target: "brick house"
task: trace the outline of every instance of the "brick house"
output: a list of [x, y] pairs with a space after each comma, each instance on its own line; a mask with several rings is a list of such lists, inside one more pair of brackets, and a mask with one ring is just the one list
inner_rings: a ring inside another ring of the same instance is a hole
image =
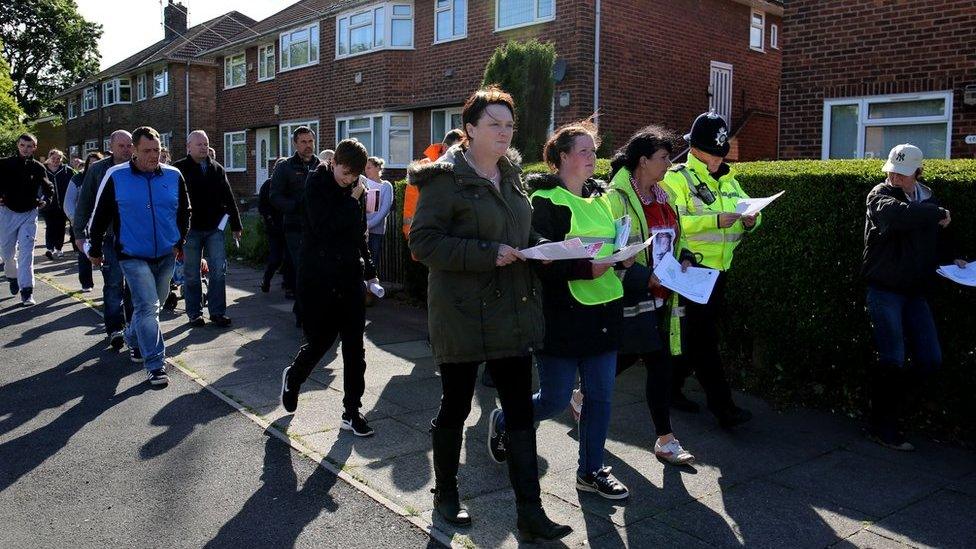
[[216, 131], [216, 113], [214, 91], [217, 68], [214, 60], [199, 54], [218, 45], [226, 38], [254, 24], [254, 20], [237, 12], [231, 12], [188, 29], [186, 11], [183, 6], [170, 0], [164, 9], [165, 34], [163, 39], [65, 91], [59, 97], [65, 101], [68, 154], [82, 157], [90, 151], [107, 151], [109, 135], [117, 129], [132, 130], [138, 126], [150, 125], [160, 132], [164, 146], [170, 147], [174, 159], [185, 155], [185, 138], [189, 129], [204, 129], [213, 135]]
[[860, 158], [885, 157], [892, 146], [906, 141], [918, 145], [928, 158], [976, 157], [976, 147], [966, 143], [966, 136], [976, 134], [976, 35], [976, 2], [970, 0], [951, 2], [920, 0], [909, 2], [879, 2], [872, 0], [791, 0], [786, 4], [784, 19], [786, 27], [782, 85], [780, 150], [782, 158]]
[[496, 47], [511, 38], [553, 41], [563, 70], [556, 84], [553, 103], [554, 125], [586, 117], [599, 110], [601, 133], [611, 146], [620, 146], [636, 128], [656, 122], [683, 133], [696, 115], [711, 108], [729, 117], [733, 135], [733, 159], [777, 158], [777, 106], [781, 65], [780, 35], [782, 2], [762, 0], [657, 0], [651, 3], [620, 0], [301, 0], [201, 55], [214, 57], [219, 67], [214, 88], [218, 126], [211, 139], [238, 195], [253, 194], [268, 175], [268, 163], [279, 155], [291, 155], [290, 131], [304, 123], [317, 132], [317, 149], [329, 148], [342, 137], [358, 137], [373, 154], [384, 157], [391, 176], [401, 175], [407, 163], [460, 122], [460, 104], [479, 84], [488, 58]]

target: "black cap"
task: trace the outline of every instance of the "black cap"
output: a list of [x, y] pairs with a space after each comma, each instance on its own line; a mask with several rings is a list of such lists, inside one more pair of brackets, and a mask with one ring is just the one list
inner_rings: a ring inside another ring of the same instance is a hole
[[727, 156], [730, 150], [729, 137], [729, 129], [725, 120], [719, 115], [713, 112], [708, 112], [700, 115], [696, 118], [689, 133], [683, 137], [691, 146], [710, 154], [723, 157]]

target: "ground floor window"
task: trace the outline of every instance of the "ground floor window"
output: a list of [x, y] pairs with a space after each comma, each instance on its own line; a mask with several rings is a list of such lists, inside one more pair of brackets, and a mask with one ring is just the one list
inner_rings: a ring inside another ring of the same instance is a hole
[[365, 145], [370, 155], [384, 158], [386, 168], [406, 168], [412, 159], [413, 152], [412, 141], [412, 115], [408, 112], [398, 112], [396, 113], [380, 113], [347, 117], [338, 117], [336, 121], [336, 131], [337, 141], [347, 138], [355, 138]]
[[930, 93], [830, 99], [824, 101], [822, 159], [884, 158], [893, 146], [903, 143], [910, 143], [919, 147], [927, 158], [948, 158], [950, 153], [952, 106], [952, 91]]

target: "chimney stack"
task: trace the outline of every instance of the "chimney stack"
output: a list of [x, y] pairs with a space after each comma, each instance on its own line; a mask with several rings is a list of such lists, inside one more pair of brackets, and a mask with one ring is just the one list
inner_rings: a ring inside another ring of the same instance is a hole
[[164, 10], [164, 23], [165, 39], [169, 40], [185, 34], [187, 30], [187, 10], [182, 4], [169, 0]]

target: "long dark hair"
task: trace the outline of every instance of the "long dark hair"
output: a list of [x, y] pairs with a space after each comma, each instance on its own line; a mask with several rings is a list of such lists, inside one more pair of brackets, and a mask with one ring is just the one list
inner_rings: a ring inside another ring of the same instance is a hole
[[624, 146], [620, 148], [611, 160], [611, 170], [610, 179], [612, 179], [621, 168], [625, 168], [632, 173], [636, 170], [642, 157], [651, 157], [659, 150], [663, 149], [667, 150], [669, 155], [673, 154], [674, 150], [675, 135], [663, 127], [656, 125], [649, 125], [635, 132]]
[[86, 157], [83, 171], [87, 171], [91, 163], [102, 159], [103, 155], [96, 151], [94, 152], [90, 152]]

